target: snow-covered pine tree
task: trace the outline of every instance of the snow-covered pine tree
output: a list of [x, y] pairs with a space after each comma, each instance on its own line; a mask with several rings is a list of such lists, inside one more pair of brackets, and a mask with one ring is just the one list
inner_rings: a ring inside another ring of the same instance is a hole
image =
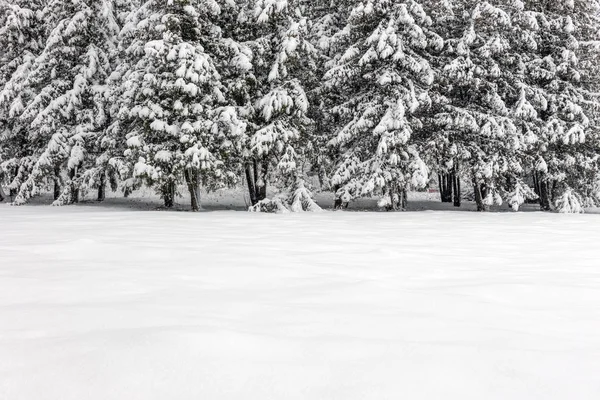
[[[327, 145], [337, 128], [335, 116], [330, 112], [331, 108], [340, 102], [339, 94], [335, 87], [326, 91], [321, 79], [329, 69], [334, 66], [344, 50], [345, 41], [343, 30], [347, 23], [348, 17], [352, 9], [354, 1], [350, 0], [322, 0], [309, 3], [308, 10], [311, 22], [309, 33], [310, 40], [317, 52], [316, 72], [315, 76], [319, 79], [307, 93], [311, 106], [309, 110], [309, 116], [314, 122], [314, 133], [312, 143], [313, 149], [311, 163], [312, 173], [317, 175], [321, 189], [336, 191], [339, 187], [332, 186], [331, 180], [335, 167], [335, 161], [340, 155], [339, 149]], [[336, 197], [334, 208], [340, 208], [344, 205]]]
[[525, 0], [522, 5], [535, 28], [532, 38], [537, 43], [536, 56], [528, 61], [525, 77], [528, 91], [524, 93], [522, 102], [526, 105], [530, 103], [537, 120], [536, 139], [530, 148], [527, 159], [534, 173], [535, 189], [539, 196], [541, 208], [545, 210], [554, 209], [561, 212], [581, 212], [585, 206], [597, 204], [600, 199], [598, 190], [599, 174], [600, 134], [598, 126], [599, 121], [600, 45], [600, 3], [596, 0], [564, 0], [549, 2]]
[[308, 39], [308, 21], [304, 13], [309, 2], [294, 0], [253, 0], [241, 9], [234, 28], [231, 32], [232, 38], [251, 52], [246, 56], [253, 67], [246, 72], [247, 80], [238, 88], [237, 105], [245, 109], [246, 133], [243, 158], [244, 172], [250, 195], [250, 201], [254, 205], [267, 198], [267, 183], [271, 181], [281, 187], [291, 188], [303, 181], [305, 152], [310, 150], [310, 129], [312, 123], [308, 117], [309, 105], [306, 89], [315, 81], [315, 49]]
[[200, 208], [199, 188], [201, 183], [209, 187], [221, 186], [235, 181], [235, 172], [228, 158], [238, 140], [230, 135], [241, 135], [237, 130], [220, 130], [220, 124], [213, 122], [213, 118], [224, 118], [222, 106], [226, 104], [221, 78], [210, 50], [215, 46], [214, 42], [221, 40], [221, 29], [215, 22], [228, 3], [211, 0], [150, 0], [144, 3], [124, 29], [124, 34], [130, 37], [130, 43], [126, 49], [127, 69], [119, 72], [124, 97], [119, 131], [126, 130], [127, 151], [126, 155], [133, 164], [133, 177], [142, 179], [149, 185], [157, 187], [167, 207], [173, 206], [178, 181], [185, 181], [191, 196], [191, 206], [194, 211]]
[[455, 207], [461, 207], [462, 191], [461, 172], [450, 142], [448, 133], [435, 124], [435, 115], [445, 112], [445, 108], [450, 100], [445, 96], [446, 90], [444, 75], [444, 68], [453, 60], [454, 56], [448, 49], [448, 41], [453, 39], [465, 28], [460, 24], [465, 20], [460, 16], [464, 10], [460, 10], [456, 3], [450, 0], [429, 0], [425, 2], [426, 9], [431, 18], [433, 23], [430, 28], [445, 40], [446, 45], [439, 51], [430, 53], [428, 60], [431, 67], [434, 71], [435, 77], [434, 81], [428, 92], [431, 99], [431, 103], [424, 113], [422, 128], [417, 130], [412, 134], [421, 147], [420, 152], [428, 165], [437, 176], [440, 198], [443, 203], [453, 202]]
[[74, 0], [70, 1], [50, 0], [40, 12], [40, 19], [44, 21], [47, 34], [43, 49], [28, 66], [13, 75], [0, 96], [2, 103], [15, 103], [23, 92], [33, 94], [11, 117], [27, 127], [27, 143], [32, 150], [32, 166], [29, 174], [21, 178], [18, 194], [14, 203], [23, 204], [49, 179], [58, 180], [64, 169], [68, 175], [68, 182], [55, 204], [64, 204], [77, 201], [81, 179], [82, 166], [88, 161], [86, 145], [97, 134], [97, 126], [102, 124], [104, 114], [95, 100], [98, 88], [110, 73], [110, 60], [108, 55], [115, 42], [118, 29], [113, 12], [113, 0]]
[[443, 73], [439, 74], [436, 87], [439, 95], [434, 96], [433, 108], [435, 112], [432, 126], [428, 129], [434, 134], [430, 137], [429, 152], [439, 158], [441, 167], [456, 174], [461, 172], [473, 180], [475, 198], [478, 210], [485, 211], [493, 204], [502, 204], [503, 198], [510, 188], [521, 188], [520, 195], [528, 193], [522, 179], [523, 168], [520, 163], [525, 141], [522, 131], [518, 129], [511, 113], [511, 108], [518, 98], [522, 86], [520, 55], [515, 47], [515, 31], [510, 12], [513, 0], [474, 1], [470, 0], [454, 0], [453, 4], [453, 17], [448, 23], [446, 32], [447, 38], [443, 54]]
[[428, 62], [429, 52], [441, 49], [444, 41], [430, 29], [432, 22], [421, 2], [411, 1], [368, 0], [355, 2], [345, 28], [339, 33], [339, 40], [345, 40], [344, 50], [341, 57], [335, 59], [335, 64], [325, 75], [327, 88], [338, 90], [337, 98], [345, 100], [332, 109], [341, 126], [329, 144], [339, 147], [341, 154], [331, 183], [341, 186], [335, 196], [345, 201], [362, 196], [377, 194], [383, 195], [380, 205], [389, 209], [403, 209], [406, 205], [406, 192], [411, 187], [423, 187], [428, 181], [429, 172], [412, 137], [413, 131], [421, 127], [420, 111], [430, 104], [428, 90], [434, 79], [434, 73]]
[[[117, 45], [113, 46], [109, 55], [112, 67], [110, 75], [102, 86], [97, 87], [95, 100], [103, 115], [102, 121], [97, 127], [97, 135], [88, 144], [88, 151], [93, 156], [83, 172], [81, 185], [86, 189], [97, 189], [96, 200], [101, 201], [105, 200], [108, 186], [114, 192], [118, 190], [121, 182], [126, 181], [130, 177], [133, 167], [124, 156], [126, 145], [125, 135], [122, 130], [118, 113], [122, 94], [119, 90], [121, 87], [118, 83], [120, 76], [119, 72], [125, 69], [128, 65], [123, 56], [124, 52], [122, 46], [123, 42], [119, 33], [117, 40]], [[116, 22], [120, 30], [127, 22], [129, 17], [134, 15], [134, 11], [140, 8], [142, 0], [113, 0], [113, 11]], [[130, 192], [131, 188], [124, 187], [126, 194]]]
[[[26, 125], [22, 124], [15, 116], [21, 112], [23, 104], [27, 103], [32, 94], [31, 92], [20, 88], [20, 83], [27, 74], [32, 62], [43, 47], [43, 40], [45, 36], [40, 12], [45, 2], [41, 0], [0, 0], [0, 68], [0, 188], [5, 182], [9, 187], [9, 193], [13, 199], [21, 182], [16, 178], [28, 173], [32, 165], [31, 152], [26, 140]], [[5, 96], [13, 90], [20, 92], [17, 97], [11, 101]], [[0, 197], [7, 197], [3, 190]]]

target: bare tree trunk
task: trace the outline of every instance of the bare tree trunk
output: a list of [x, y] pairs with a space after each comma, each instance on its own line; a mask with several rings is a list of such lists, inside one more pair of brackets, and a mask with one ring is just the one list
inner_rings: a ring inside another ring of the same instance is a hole
[[484, 212], [485, 212], [489, 211], [489, 207], [484, 201], [487, 196], [487, 190], [483, 184], [478, 184], [476, 181], [474, 184], [474, 189], [475, 199], [477, 207], [477, 211]]
[[263, 161], [261, 166], [262, 172], [261, 180], [262, 186], [259, 187], [258, 196], [259, 201], [265, 200], [267, 197], [267, 183], [268, 169], [269, 165], [267, 161]]
[[452, 184], [453, 188], [453, 205], [456, 207], [461, 207], [461, 182], [457, 172], [453, 173], [453, 180]]
[[334, 210], [339, 210], [343, 208], [343, 201], [341, 197], [338, 197], [337, 193], [340, 188], [340, 186], [339, 185], [335, 185], [333, 188], [335, 198], [334, 199]]
[[260, 163], [256, 160], [245, 164], [245, 172], [250, 198], [252, 205], [255, 205], [259, 202], [267, 198], [267, 187], [268, 161], [264, 161]]
[[3, 202], [5, 200], [6, 196], [6, 195], [3, 189], [2, 185], [2, 181], [0, 179], [0, 202]]
[[438, 173], [438, 178], [440, 190], [440, 195], [442, 203], [448, 203], [452, 202], [452, 180], [453, 174], [449, 173]]
[[408, 202], [407, 191], [404, 187], [404, 189], [400, 190], [399, 195], [399, 206], [401, 210], [405, 211], [407, 208]]
[[162, 194], [165, 208], [171, 208], [174, 206], [175, 192], [176, 188], [175, 187], [175, 182], [171, 181], [166, 182], [162, 187]]
[[18, 190], [16, 189], [10, 189], [9, 191], [9, 195], [11, 203], [14, 202], [15, 199], [18, 194]]
[[53, 194], [53, 198], [56, 202], [60, 196], [62, 192], [61, 185], [60, 171], [60, 167], [59, 166], [55, 166], [54, 171], [54, 181]]
[[246, 163], [245, 166], [245, 172], [250, 198], [251, 203], [253, 206], [257, 204], [258, 203], [256, 187], [255, 175], [253, 172], [253, 167], [250, 163]]
[[190, 193], [191, 203], [191, 207], [192, 211], [196, 212], [200, 210], [200, 194], [199, 185], [200, 187], [199, 181], [198, 172], [187, 169], [184, 174], [189, 193]]
[[73, 204], [78, 203], [80, 195], [79, 190], [76, 183], [75, 184], [75, 179], [77, 175], [77, 171], [78, 169], [76, 166], [75, 168], [69, 171], [69, 175], [71, 188], [71, 196], [70, 203]]
[[390, 197], [390, 204], [386, 208], [386, 210], [390, 211], [405, 210], [407, 202], [407, 195], [406, 190], [400, 188], [397, 183], [391, 183], [388, 193]]
[[104, 172], [102, 172], [100, 176], [100, 180], [99, 184], [98, 189], [97, 201], [101, 202], [105, 200], [106, 196], [106, 176]]
[[542, 177], [541, 180], [538, 176], [539, 197], [540, 209], [543, 211], [551, 211], [551, 203], [549, 189], [547, 180]]
[[534, 171], [532, 175], [533, 177], [533, 185], [535, 194], [541, 199], [541, 193], [539, 179], [538, 172], [536, 171]]

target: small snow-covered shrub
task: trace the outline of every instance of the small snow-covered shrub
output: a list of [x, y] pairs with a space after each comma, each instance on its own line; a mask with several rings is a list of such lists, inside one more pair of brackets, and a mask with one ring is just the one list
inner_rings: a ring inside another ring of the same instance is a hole
[[279, 214], [284, 213], [288, 213], [290, 212], [283, 202], [278, 198], [273, 199], [266, 199], [259, 202], [255, 205], [248, 208], [250, 212], [273, 213], [277, 213]]
[[583, 213], [585, 212], [582, 200], [580, 196], [571, 189], [569, 188], [561, 195], [556, 199], [555, 204], [556, 211], [560, 213]]
[[311, 192], [306, 188], [303, 181], [299, 181], [296, 185], [296, 187], [289, 201], [290, 205], [291, 212], [301, 212], [305, 211], [310, 212], [318, 212], [323, 211], [321, 207], [313, 200]]

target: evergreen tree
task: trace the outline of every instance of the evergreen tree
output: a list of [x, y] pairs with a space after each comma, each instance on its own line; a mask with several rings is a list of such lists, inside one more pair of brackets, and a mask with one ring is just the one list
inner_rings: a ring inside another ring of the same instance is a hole
[[598, 125], [598, 89], [600, 38], [600, 3], [596, 0], [567, 0], [552, 2], [524, 1], [523, 7], [527, 10], [531, 23], [535, 28], [532, 38], [537, 44], [536, 57], [528, 61], [525, 76], [528, 90], [523, 94], [524, 99], [529, 97], [536, 120], [535, 141], [530, 148], [527, 159], [534, 172], [535, 189], [539, 196], [542, 209], [547, 210], [553, 209], [563, 212], [580, 212], [584, 207], [597, 203], [600, 198], [598, 191], [598, 156], [600, 148]]
[[[472, 180], [478, 210], [485, 211], [493, 204], [502, 204], [505, 197], [510, 197], [511, 201], [522, 200], [530, 194], [522, 180], [523, 168], [520, 162], [528, 138], [517, 126], [511, 110], [518, 100], [522, 85], [522, 55], [517, 52], [516, 47], [518, 36], [511, 17], [509, 1], [457, 1], [452, 4], [453, 10], [445, 32], [448, 36], [442, 57], [443, 67], [436, 85], [438, 91], [433, 104], [434, 114], [430, 130], [433, 134], [428, 147], [429, 153], [438, 158], [439, 169], [443, 172], [451, 172], [453, 176], [450, 183], [455, 186], [460, 172]], [[508, 196], [511, 187], [519, 192]]]
[[[6, 85], [0, 98], [3, 104], [21, 103], [17, 110], [13, 109], [12, 119], [16, 119], [27, 131], [27, 136], [21, 132], [21, 140], [26, 140], [31, 152], [30, 173], [21, 173], [19, 191], [14, 204], [22, 204], [35, 194], [48, 177], [59, 181], [61, 172], [65, 168], [68, 175], [68, 183], [55, 204], [64, 204], [77, 201], [78, 197], [82, 168], [87, 159], [87, 144], [96, 134], [97, 126], [102, 124], [104, 114], [95, 99], [99, 88], [110, 73], [111, 68], [108, 54], [113, 46], [118, 29], [113, 13], [113, 2], [109, 0], [98, 1], [86, 0], [59, 1], [50, 0], [40, 12], [39, 17], [46, 24], [47, 34], [43, 49], [30, 63], [14, 74]], [[32, 94], [23, 105], [22, 93]]]
[[[15, 197], [20, 181], [16, 178], [28, 172], [31, 166], [31, 150], [27, 144], [26, 138], [27, 128], [16, 117], [22, 110], [24, 105], [33, 94], [26, 89], [21, 87], [21, 82], [27, 74], [35, 57], [43, 49], [44, 25], [39, 12], [44, 5], [44, 1], [34, 0], [0, 0], [0, 7], [0, 60], [0, 188], [5, 181], [9, 185], [11, 197]], [[19, 95], [12, 99], [7, 96], [13, 91], [17, 91]], [[6, 197], [2, 189], [1, 198]]]
[[123, 94], [118, 132], [126, 128], [127, 158], [134, 164], [132, 172], [134, 178], [143, 179], [147, 184], [157, 187], [167, 207], [173, 206], [177, 183], [184, 180], [191, 195], [191, 205], [194, 212], [200, 208], [199, 188], [201, 183], [209, 187], [217, 187], [235, 182], [235, 172], [228, 158], [235, 144], [240, 133], [234, 130], [224, 131], [212, 120], [220, 115], [223, 120], [223, 110], [216, 111], [226, 103], [221, 78], [211, 51], [215, 42], [221, 40], [221, 31], [216, 22], [223, 9], [219, 2], [207, 0], [176, 0], [168, 1], [150, 0], [145, 3], [128, 22], [122, 34], [129, 43], [125, 50], [126, 69], [119, 71], [121, 88], [116, 91]]
[[243, 46], [245, 56], [250, 66], [244, 73], [245, 79], [233, 92], [237, 107], [241, 108], [246, 125], [246, 134], [243, 141], [242, 163], [252, 205], [267, 198], [267, 185], [270, 180], [282, 188], [290, 188], [304, 181], [304, 163], [306, 152], [310, 150], [312, 121], [308, 117], [310, 107], [306, 88], [314, 79], [316, 50], [309, 41], [309, 22], [303, 14], [306, 10], [304, 2], [293, 0], [254, 0], [241, 9], [231, 33], [233, 40]]
[[337, 161], [332, 183], [340, 187], [335, 196], [345, 201], [361, 196], [384, 194], [380, 205], [389, 209], [403, 209], [406, 205], [406, 192], [411, 187], [423, 187], [427, 184], [429, 171], [418, 151], [418, 145], [413, 139], [413, 132], [422, 126], [421, 113], [431, 101], [427, 92], [434, 79], [434, 73], [428, 61], [429, 53], [441, 49], [444, 41], [430, 29], [432, 21], [421, 4], [415, 1], [392, 2], [385, 0], [372, 0], [364, 2], [355, 2], [346, 25], [338, 35], [338, 40], [344, 40], [342, 57], [335, 58], [335, 63], [325, 76], [327, 88], [338, 91], [337, 97], [344, 100], [333, 109], [340, 126], [330, 144], [340, 149], [342, 155]]

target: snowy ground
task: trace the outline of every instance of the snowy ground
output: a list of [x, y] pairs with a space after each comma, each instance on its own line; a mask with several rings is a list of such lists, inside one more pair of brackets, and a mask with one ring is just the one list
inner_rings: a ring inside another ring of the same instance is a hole
[[497, 213], [443, 212], [377, 213], [335, 212], [298, 215], [263, 215], [232, 211], [215, 211], [194, 214], [92, 206], [60, 208], [33, 206], [16, 208], [0, 204], [0, 400], [116, 400], [241, 399], [245, 400], [472, 399], [600, 399], [600, 215], [561, 215], [541, 213]]

